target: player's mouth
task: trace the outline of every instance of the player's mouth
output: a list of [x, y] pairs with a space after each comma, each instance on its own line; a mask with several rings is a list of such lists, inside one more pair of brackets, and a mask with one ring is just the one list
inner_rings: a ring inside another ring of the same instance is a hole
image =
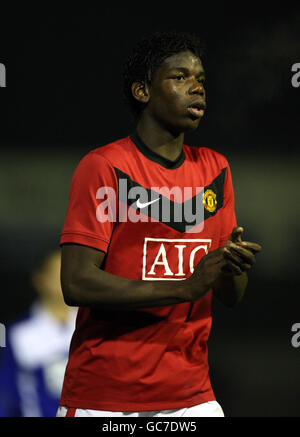
[[194, 117], [192, 118], [200, 118], [204, 115], [205, 107], [206, 109], [206, 104], [201, 100], [197, 100], [193, 102], [187, 107], [188, 113]]

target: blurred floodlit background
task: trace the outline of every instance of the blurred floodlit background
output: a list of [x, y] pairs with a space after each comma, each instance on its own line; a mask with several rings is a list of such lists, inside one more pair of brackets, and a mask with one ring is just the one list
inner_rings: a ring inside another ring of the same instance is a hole
[[222, 3], [197, 9], [184, 16], [173, 6], [164, 11], [154, 8], [147, 12], [146, 20], [143, 9], [137, 10], [130, 6], [103, 6], [100, 12], [88, 6], [82, 9], [45, 6], [11, 8], [0, 15], [0, 60], [7, 68], [7, 87], [0, 89], [0, 232], [1, 290], [0, 321], [6, 324], [23, 313], [36, 296], [28, 278], [31, 270], [43, 252], [57, 246], [67, 207], [70, 180], [78, 162], [89, 150], [132, 133], [133, 124], [121, 96], [121, 68], [125, 55], [140, 37], [156, 30], [182, 30], [195, 32], [204, 38], [207, 48], [204, 64], [207, 74], [207, 110], [198, 131], [185, 137], [188, 144], [211, 147], [224, 154], [230, 162], [235, 190], [238, 223], [245, 228], [244, 239], [261, 243], [263, 249], [249, 278], [249, 285], [243, 302], [234, 310], [227, 310], [216, 302], [213, 307], [215, 315], [209, 344], [212, 382], [218, 399], [227, 416], [300, 416], [300, 348], [291, 347], [292, 325], [300, 320], [299, 269], [300, 210], [299, 203], [300, 179], [299, 175], [300, 153], [300, 88], [294, 88], [291, 83], [293, 63], [300, 62], [300, 6], [287, 6], [283, 9], [244, 6], [230, 8]]

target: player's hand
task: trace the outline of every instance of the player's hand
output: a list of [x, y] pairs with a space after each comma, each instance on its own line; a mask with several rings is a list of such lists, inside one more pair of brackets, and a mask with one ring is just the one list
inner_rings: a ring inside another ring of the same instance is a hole
[[242, 227], [235, 227], [232, 232], [230, 236], [224, 245], [225, 251], [224, 255], [228, 262], [222, 269], [222, 273], [230, 275], [240, 275], [244, 272], [250, 270], [250, 269], [256, 261], [255, 256], [262, 249], [260, 245], [254, 242], [242, 241], [241, 236], [244, 230]]
[[193, 273], [184, 283], [188, 288], [190, 295], [190, 300], [195, 301], [199, 299], [210, 289], [217, 279], [223, 272], [226, 266], [230, 267], [232, 261], [230, 261], [226, 255], [226, 252], [230, 250], [224, 246], [208, 253], [208, 254], [202, 257], [200, 261], [196, 266]]

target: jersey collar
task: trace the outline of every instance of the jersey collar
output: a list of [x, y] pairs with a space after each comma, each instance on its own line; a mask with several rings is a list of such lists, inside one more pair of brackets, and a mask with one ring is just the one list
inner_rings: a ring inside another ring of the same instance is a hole
[[183, 150], [182, 149], [181, 153], [175, 161], [170, 160], [164, 157], [163, 157], [152, 150], [145, 144], [139, 136], [136, 131], [130, 135], [130, 138], [142, 154], [148, 158], [149, 159], [159, 164], [165, 168], [170, 169], [175, 169], [181, 166], [185, 160], [185, 155]]

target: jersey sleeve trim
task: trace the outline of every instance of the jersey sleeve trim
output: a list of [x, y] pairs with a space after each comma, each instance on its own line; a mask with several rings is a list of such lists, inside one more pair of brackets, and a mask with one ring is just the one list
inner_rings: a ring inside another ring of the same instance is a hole
[[117, 194], [118, 190], [118, 183], [114, 169], [109, 161], [100, 155], [92, 151], [85, 156], [79, 163], [73, 175], [70, 188], [69, 200], [67, 212], [59, 244], [72, 243], [88, 246], [102, 251], [107, 252], [112, 232], [115, 222], [110, 220], [100, 221], [97, 216], [103, 212], [99, 206], [104, 198], [106, 191], [108, 187], [112, 188]]
[[60, 246], [66, 243], [71, 243], [78, 244], [94, 248], [102, 251], [106, 253], [109, 243], [110, 242], [103, 239], [103, 240], [94, 236], [82, 233], [78, 233], [64, 232], [61, 237], [60, 244]]

